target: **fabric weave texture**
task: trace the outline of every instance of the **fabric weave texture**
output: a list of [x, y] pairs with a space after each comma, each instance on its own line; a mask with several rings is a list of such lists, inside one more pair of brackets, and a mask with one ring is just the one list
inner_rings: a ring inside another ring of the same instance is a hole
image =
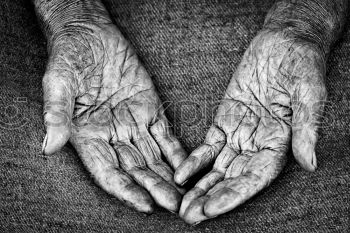
[[[61, 152], [49, 157], [41, 155], [41, 146], [45, 133], [42, 118], [42, 93], [41, 82], [47, 59], [46, 42], [37, 22], [32, 4], [27, 0], [2, 0], [0, 4], [0, 204], [0, 232], [350, 232], [350, 188], [350, 132], [350, 24], [346, 25], [343, 35], [333, 49], [328, 59], [326, 84], [328, 92], [328, 100], [317, 149], [318, 169], [314, 174], [303, 171], [296, 163], [291, 154], [286, 167], [282, 173], [269, 187], [241, 206], [227, 214], [193, 227], [188, 226], [177, 216], [159, 208], [151, 216], [141, 214], [127, 207], [95, 185], [73, 148], [67, 144]], [[189, 153], [202, 142], [215, 114], [215, 107], [221, 98], [244, 52], [263, 24], [265, 15], [275, 1], [249, 0], [106, 0], [105, 4], [120, 30], [131, 43], [153, 79], [161, 99], [167, 106], [166, 112], [176, 134]]]

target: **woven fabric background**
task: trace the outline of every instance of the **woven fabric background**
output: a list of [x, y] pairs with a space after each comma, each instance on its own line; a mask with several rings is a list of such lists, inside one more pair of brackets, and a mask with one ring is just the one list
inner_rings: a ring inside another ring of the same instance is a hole
[[[138, 213], [125, 206], [95, 185], [71, 146], [67, 146], [60, 152], [50, 157], [41, 156], [41, 145], [44, 135], [42, 119], [42, 96], [41, 81], [47, 59], [46, 42], [37, 23], [33, 7], [28, 0], [1, 0], [0, 8], [0, 232], [349, 232], [350, 174], [350, 102], [350, 25], [346, 26], [344, 34], [329, 56], [326, 82], [329, 95], [325, 118], [317, 151], [319, 169], [313, 174], [302, 170], [291, 156], [285, 170], [271, 186], [243, 205], [229, 213], [194, 227], [188, 226], [177, 216], [159, 208], [150, 216]], [[105, 4], [122, 32], [130, 40], [153, 79], [162, 100], [168, 104], [167, 114], [174, 127], [176, 133], [189, 152], [200, 144], [211, 123], [217, 101], [221, 98], [228, 83], [245, 50], [262, 25], [267, 11], [274, 1], [251, 0], [107, 0]]]

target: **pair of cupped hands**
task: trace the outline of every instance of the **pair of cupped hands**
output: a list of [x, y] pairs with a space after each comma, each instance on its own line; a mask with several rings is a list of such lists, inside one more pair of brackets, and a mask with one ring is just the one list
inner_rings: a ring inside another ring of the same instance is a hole
[[[65, 31], [52, 37], [49, 41], [49, 59], [46, 72], [43, 79], [44, 99], [44, 116], [47, 133], [43, 145], [43, 152], [48, 155], [57, 152], [69, 140], [76, 150], [86, 168], [100, 187], [126, 204], [141, 212], [152, 213], [155, 204], [180, 215], [188, 224], [195, 224], [227, 212], [238, 206], [269, 185], [283, 169], [290, 147], [299, 164], [307, 170], [312, 171], [316, 168], [315, 146], [317, 138], [317, 129], [326, 94], [323, 78], [325, 74], [325, 65], [324, 56], [312, 45], [290, 38], [282, 31], [263, 29], [252, 41], [235, 72], [218, 109], [215, 119], [207, 133], [204, 143], [188, 155], [184, 150], [172, 131], [164, 113], [164, 109], [149, 75], [138, 59], [132, 47], [114, 24], [99, 25], [91, 23], [77, 26], [72, 23]], [[211, 171], [202, 177], [192, 189], [186, 191], [182, 186], [199, 171], [212, 166]]]

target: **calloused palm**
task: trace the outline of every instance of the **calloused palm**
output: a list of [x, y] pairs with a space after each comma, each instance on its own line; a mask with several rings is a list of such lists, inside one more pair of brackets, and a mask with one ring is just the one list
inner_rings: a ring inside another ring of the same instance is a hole
[[[43, 82], [45, 106], [45, 118], [47, 134], [44, 144], [44, 153], [51, 154], [58, 150], [69, 140], [77, 151], [82, 161], [97, 183], [106, 191], [131, 206], [142, 212], [153, 212], [153, 200], [159, 205], [171, 211], [177, 211], [180, 204], [182, 190], [177, 187], [173, 181], [173, 171], [184, 159], [186, 155], [179, 142], [173, 135], [169, 128], [162, 106], [149, 75], [139, 61], [133, 49], [117, 28], [113, 24], [73, 23], [66, 25], [64, 32], [57, 35], [50, 42], [49, 61]], [[163, 154], [172, 168], [163, 161]]]
[[175, 182], [181, 185], [201, 169], [215, 161], [212, 171], [207, 174], [184, 196], [180, 210], [180, 215], [186, 222], [193, 224], [211, 218], [229, 211], [241, 204], [271, 183], [283, 169], [286, 159], [286, 155], [291, 143], [295, 159], [307, 170], [313, 171], [316, 167], [315, 146], [317, 138], [317, 124], [321, 115], [326, 94], [323, 78], [325, 74], [325, 63], [323, 54], [317, 48], [306, 42], [290, 38], [282, 32], [266, 30], [259, 33], [248, 48], [226, 91], [224, 98], [219, 106], [215, 120], [206, 137], [204, 144], [195, 150], [178, 168], [175, 173]]

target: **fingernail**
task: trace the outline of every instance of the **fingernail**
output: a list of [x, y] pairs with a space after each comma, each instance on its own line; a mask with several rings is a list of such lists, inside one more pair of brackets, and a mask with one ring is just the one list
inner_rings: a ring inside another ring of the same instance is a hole
[[317, 168], [317, 163], [316, 154], [314, 150], [312, 157], [312, 163], [311, 163], [313, 167], [314, 170], [318, 169]]
[[177, 215], [177, 213], [175, 211], [169, 210], [170, 212]]
[[183, 186], [189, 181], [187, 180], [185, 181], [180, 185]]
[[143, 213], [145, 216], [149, 216], [153, 214], [153, 211], [149, 212], [143, 212]]
[[46, 133], [44, 140], [43, 139], [42, 150], [42, 154], [46, 155], [45, 154], [45, 150], [47, 145], [48, 136]]
[[191, 225], [194, 226], [195, 226], [201, 223], [201, 221], [197, 221], [199, 222], [195, 222], [194, 224]]

